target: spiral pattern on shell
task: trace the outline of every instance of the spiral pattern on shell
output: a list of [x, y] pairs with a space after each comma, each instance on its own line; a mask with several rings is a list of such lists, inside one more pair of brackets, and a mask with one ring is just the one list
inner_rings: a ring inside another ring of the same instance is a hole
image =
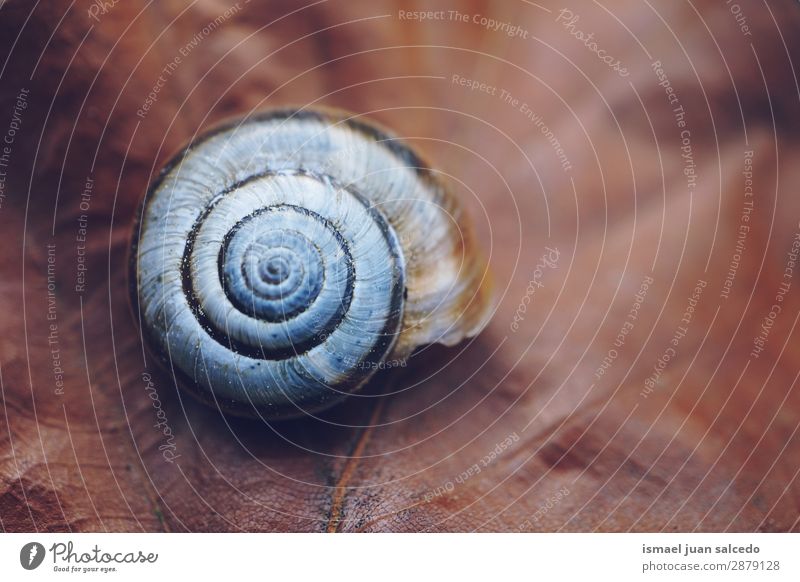
[[324, 409], [360, 388], [387, 358], [406, 358], [417, 346], [435, 342], [451, 345], [478, 332], [486, 322], [489, 306], [485, 267], [462, 220], [459, 206], [413, 151], [382, 130], [339, 112], [286, 110], [270, 112], [218, 129], [198, 139], [170, 162], [149, 191], [134, 238], [135, 303], [149, 343], [186, 386], [205, 401], [234, 414], [272, 418], [292, 417]]

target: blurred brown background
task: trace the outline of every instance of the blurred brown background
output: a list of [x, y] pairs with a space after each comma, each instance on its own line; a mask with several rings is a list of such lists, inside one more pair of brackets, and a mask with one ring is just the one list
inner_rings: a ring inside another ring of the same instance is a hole
[[[790, 252], [800, 229], [798, 37], [800, 10], [795, 2], [496, 2], [206, 1], [34, 2], [9, 0], [0, 6], [0, 188], [0, 398], [0, 525], [4, 531], [474, 531], [707, 531], [800, 530], [800, 419], [798, 322], [800, 281]], [[495, 277], [499, 309], [480, 338], [453, 349], [426, 348], [404, 369], [381, 374], [358, 396], [323, 417], [273, 425], [225, 418], [178, 393], [168, 377], [146, 362], [128, 303], [126, 252], [137, 206], [160, 165], [185, 142], [221, 118], [283, 104], [339, 106], [381, 121], [421, 149], [447, 175], [471, 212]], [[547, 246], [559, 255], [554, 267], [536, 269]], [[436, 11], [425, 21], [413, 12]]]

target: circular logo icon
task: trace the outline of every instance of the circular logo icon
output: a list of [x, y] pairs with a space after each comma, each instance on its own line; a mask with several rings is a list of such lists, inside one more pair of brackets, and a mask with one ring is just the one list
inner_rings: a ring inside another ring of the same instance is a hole
[[27, 570], [32, 570], [41, 565], [45, 557], [45, 549], [43, 545], [37, 542], [30, 542], [23, 546], [20, 552], [20, 562], [23, 568]]

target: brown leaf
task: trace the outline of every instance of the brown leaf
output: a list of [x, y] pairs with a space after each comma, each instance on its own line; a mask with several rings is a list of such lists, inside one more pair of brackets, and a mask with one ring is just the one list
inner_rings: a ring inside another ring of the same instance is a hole
[[[572, 24], [554, 3], [433, 3], [445, 18], [420, 22], [400, 15], [423, 6], [397, 2], [197, 2], [39, 3], [10, 0], [1, 6], [0, 135], [11, 138], [1, 175], [0, 332], [0, 524], [5, 531], [238, 531], [799, 530], [800, 460], [797, 321], [800, 303], [790, 250], [798, 234], [798, 86], [791, 60], [798, 59], [800, 14], [791, 2], [765, 8], [741, 4], [748, 31], [724, 3], [676, 4], [616, 3], [612, 12], [595, 2], [574, 3]], [[424, 151], [451, 179], [473, 217], [496, 279], [499, 306], [490, 327], [475, 340], [453, 349], [423, 348], [405, 368], [379, 374], [365, 392], [317, 419], [274, 424], [226, 418], [186, 397], [144, 351], [129, 305], [127, 261], [130, 229], [147, 185], [174, 150], [223, 117], [286, 104], [339, 106], [381, 121]], [[625, 77], [606, 64], [574, 31], [594, 32], [595, 46], [624, 65]], [[745, 196], [745, 151], [752, 155], [753, 197]], [[486, 84], [471, 91], [459, 78]], [[752, 355], [758, 337], [765, 338], [762, 352]]]

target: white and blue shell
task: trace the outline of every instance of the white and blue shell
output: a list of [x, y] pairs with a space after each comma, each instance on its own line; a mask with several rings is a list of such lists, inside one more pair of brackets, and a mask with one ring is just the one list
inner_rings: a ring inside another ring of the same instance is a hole
[[418, 346], [431, 343], [454, 344], [479, 332], [487, 320], [489, 305], [486, 271], [455, 201], [414, 152], [386, 132], [343, 113], [314, 110], [283, 110], [264, 113], [220, 128], [196, 140], [171, 161], [148, 192], [134, 236], [134, 301], [147, 341], [183, 385], [203, 400], [229, 413], [273, 419], [294, 417], [323, 410], [361, 387], [388, 358], [403, 360]]

